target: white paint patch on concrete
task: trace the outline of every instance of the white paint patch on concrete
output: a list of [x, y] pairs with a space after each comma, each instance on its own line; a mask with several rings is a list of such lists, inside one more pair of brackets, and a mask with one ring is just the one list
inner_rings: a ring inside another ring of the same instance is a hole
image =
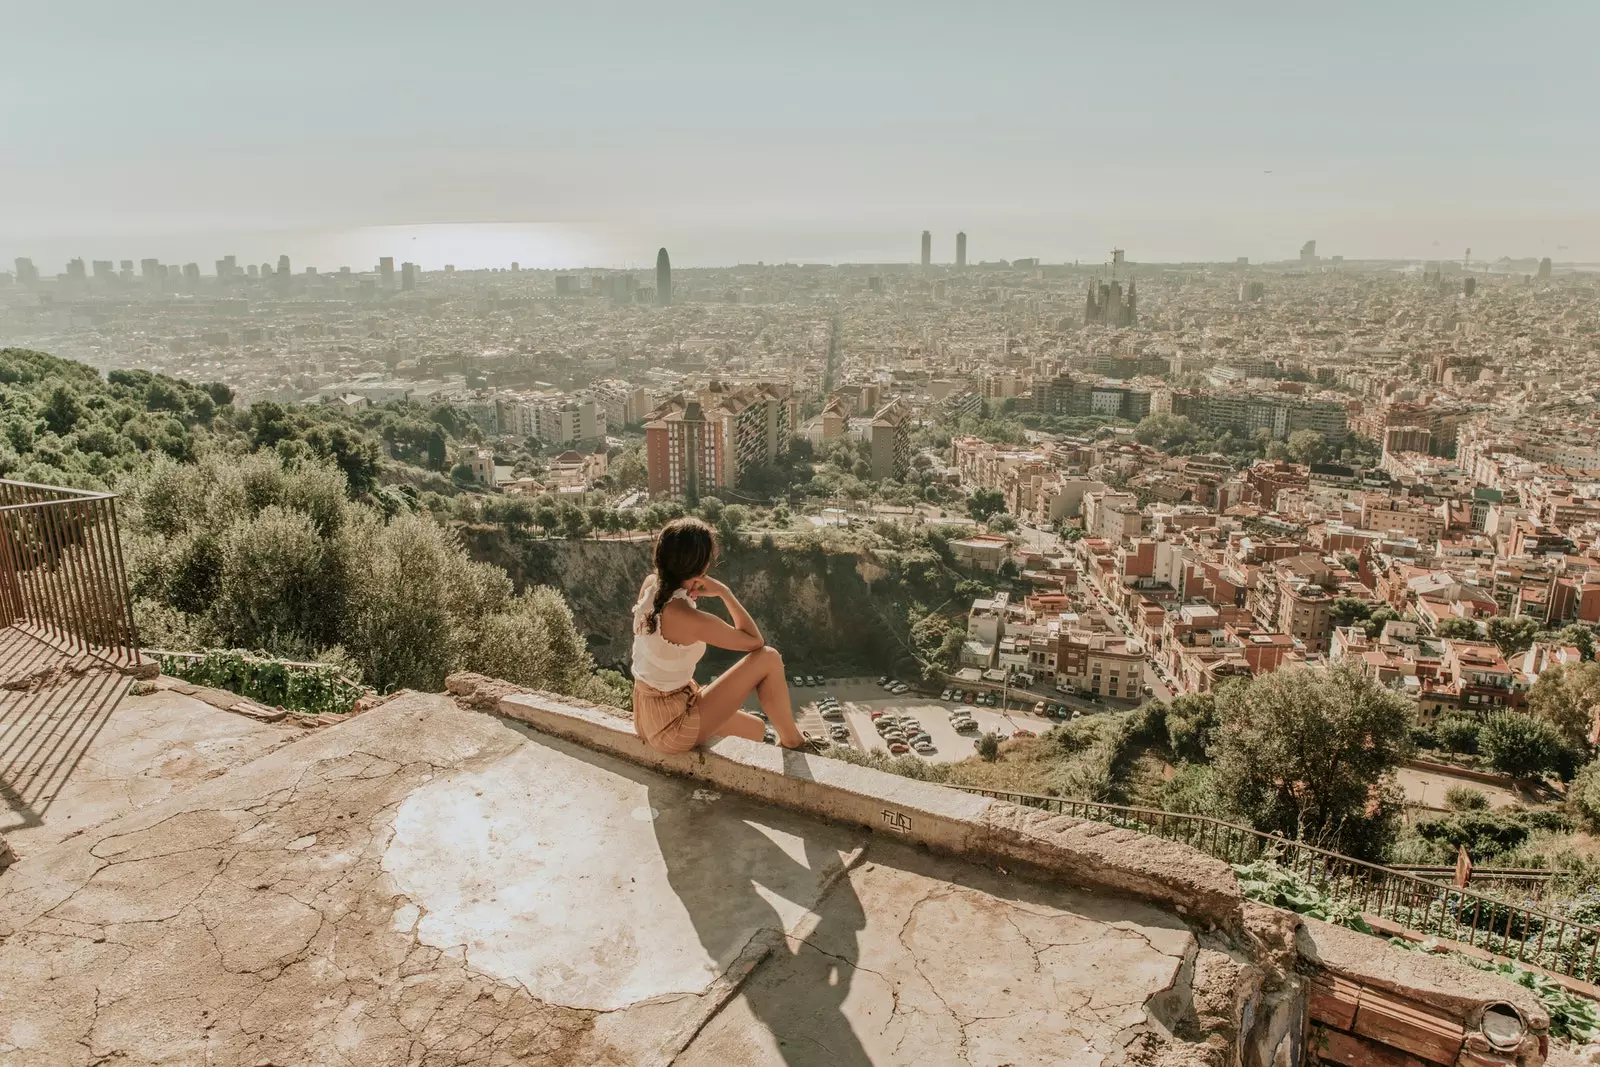
[[[670, 881], [652, 820], [662, 813], [650, 807], [651, 788], [636, 776], [622, 776], [556, 749], [531, 742], [486, 769], [424, 784], [400, 806], [382, 866], [413, 904], [396, 911], [392, 927], [434, 948], [463, 950], [471, 967], [526, 987], [534, 997], [551, 1004], [606, 1011], [669, 994], [700, 994], [724, 969], [749, 936], [729, 937], [728, 959], [712, 959]], [[773, 905], [767, 923], [791, 928], [814, 902], [814, 892], [800, 901], [783, 900], [770, 893], [761, 894]], [[688, 795], [684, 787], [661, 777], [653, 787], [664, 796]], [[782, 842], [787, 853], [799, 842]]]

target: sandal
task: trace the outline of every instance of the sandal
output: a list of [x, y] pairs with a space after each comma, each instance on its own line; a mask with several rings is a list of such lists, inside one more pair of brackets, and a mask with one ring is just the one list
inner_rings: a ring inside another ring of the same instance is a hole
[[802, 738], [801, 743], [795, 746], [779, 746], [786, 750], [793, 751], [804, 751], [820, 755], [830, 747], [829, 743], [819, 738], [812, 737], [809, 733], [801, 730]]

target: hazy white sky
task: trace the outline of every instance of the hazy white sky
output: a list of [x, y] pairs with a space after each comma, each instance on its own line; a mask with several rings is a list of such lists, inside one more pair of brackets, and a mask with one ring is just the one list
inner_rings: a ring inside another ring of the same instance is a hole
[[1291, 256], [1305, 237], [1347, 257], [1515, 254], [1600, 259], [1600, 3], [1551, 0], [1529, 7], [1475, 0], [1296, 3], [881, 0], [709, 3], [698, 0], [344, 4], [87, 1], [6, 5], [0, 82], [0, 256], [33, 255], [50, 271], [67, 255], [210, 260], [230, 251], [252, 260], [283, 250], [364, 265], [356, 228], [437, 223], [560, 223], [567, 239], [530, 248], [524, 262], [647, 262], [666, 243], [680, 265], [783, 259], [913, 259], [920, 229], [935, 230], [937, 258], [948, 259], [954, 230], [970, 232], [974, 257], [1100, 258], [1115, 243], [1137, 260]]

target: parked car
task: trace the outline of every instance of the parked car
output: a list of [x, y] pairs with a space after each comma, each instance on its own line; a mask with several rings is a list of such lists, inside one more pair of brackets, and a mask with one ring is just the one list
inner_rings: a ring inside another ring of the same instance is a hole
[[1026, 728], [1019, 728], [1014, 731], [1012, 736], [1020, 738], [1025, 737], [1035, 737], [1038, 735], [1033, 731]]
[[903, 683], [897, 683], [890, 691], [896, 695], [904, 695], [909, 692], [909, 686]]
[[881, 687], [886, 686], [889, 681], [888, 676], [879, 676], [876, 683]]
[[909, 746], [903, 742], [896, 742], [889, 745], [889, 751], [893, 754], [899, 755], [909, 752]]
[[948, 702], [952, 697], [952, 693], [950, 689], [946, 688], [941, 692], [940, 699]]
[[836, 705], [823, 707], [820, 713], [823, 718], [828, 719], [836, 719], [841, 720], [845, 717], [842, 709]]
[[963, 699], [966, 704], [973, 704], [975, 700], [974, 694], [970, 693], [966, 693]]
[[791, 680], [793, 687], [801, 687], [805, 685], [805, 678], [802, 676], [793, 676]]
[[924, 755], [932, 753], [937, 750], [931, 741], [922, 741], [912, 743], [913, 750]]
[[886, 713], [883, 709], [874, 708], [869, 710], [869, 715], [872, 721], [876, 722], [885, 717]]
[[1034, 706], [1033, 710], [1035, 715], [1045, 715], [1048, 707], [1044, 701], [1038, 701]]

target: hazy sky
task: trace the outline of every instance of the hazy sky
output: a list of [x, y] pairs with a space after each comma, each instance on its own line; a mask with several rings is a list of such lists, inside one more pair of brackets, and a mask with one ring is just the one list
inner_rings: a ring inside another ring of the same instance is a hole
[[[1600, 3], [1552, 0], [1524, 9], [1502, 2], [1039, 2], [632, 2], [239, 3], [84, 0], [76, 3], [10, 3], [0, 20], [0, 262], [31, 254], [50, 272], [68, 255], [211, 260], [231, 250], [252, 261], [285, 252], [366, 266], [355, 228], [443, 223], [561, 223], [561, 241], [529, 243], [525, 264], [650, 262], [659, 243], [682, 265], [782, 259], [912, 259], [920, 229], [936, 231], [936, 258], [949, 260], [954, 230], [970, 232], [973, 257], [1099, 258], [1115, 243], [1136, 260], [1291, 256], [1305, 237], [1346, 256], [1529, 255], [1600, 259]], [[488, 243], [439, 230], [438, 257], [497, 257], [517, 240]]]

